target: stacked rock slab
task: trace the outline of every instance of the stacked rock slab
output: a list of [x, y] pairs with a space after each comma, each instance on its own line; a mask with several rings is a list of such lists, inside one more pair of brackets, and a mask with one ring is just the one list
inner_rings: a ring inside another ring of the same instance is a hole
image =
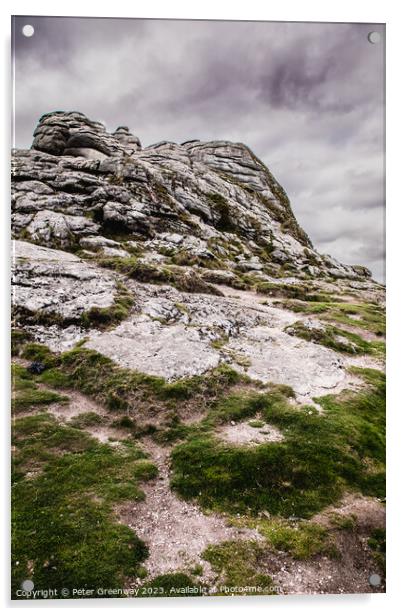
[[89, 120], [84, 114], [77, 112], [66, 113], [62, 112], [53, 112], [42, 116], [34, 133], [33, 149], [59, 156], [79, 156], [92, 159], [102, 159], [108, 156], [122, 154], [128, 150], [132, 152], [141, 148], [140, 141], [121, 126], [113, 136], [108, 133], [102, 123]]
[[289, 384], [304, 400], [353, 385], [345, 357], [333, 350], [291, 335], [289, 328], [300, 316], [275, 303], [275, 298], [294, 297], [298, 289], [327, 294], [358, 297], [356, 301], [378, 302], [384, 292], [365, 267], [345, 265], [316, 251], [304, 230], [298, 225], [286, 193], [267, 168], [244, 143], [189, 141], [179, 144], [164, 140], [144, 148], [128, 128], [120, 125], [112, 135], [100, 124], [77, 112], [52, 112], [41, 117], [30, 150], [14, 150], [12, 158], [12, 228], [14, 240], [13, 267], [13, 316], [15, 327], [25, 329], [32, 338], [58, 352], [79, 343], [108, 356], [124, 367], [173, 380], [206, 372], [224, 362], [260, 381]]
[[[365, 268], [345, 265], [315, 251], [307, 235], [297, 222], [286, 193], [266, 167], [245, 144], [226, 141], [205, 142], [193, 140], [179, 144], [163, 141], [144, 148], [127, 127], [119, 126], [113, 134], [107, 132], [103, 124], [89, 119], [82, 113], [57, 111], [43, 115], [35, 131], [31, 150], [14, 150], [12, 164], [12, 204], [14, 237], [46, 242], [52, 248], [74, 248], [88, 244], [86, 237], [101, 245], [106, 237], [118, 241], [117, 250], [126, 251], [125, 241], [139, 242], [140, 250], [159, 254], [159, 258], [177, 249], [193, 260], [215, 261], [223, 272], [257, 272], [277, 277], [283, 270], [287, 276], [344, 278], [352, 280], [364, 280], [371, 275]], [[170, 242], [169, 237], [180, 237], [180, 242]]]

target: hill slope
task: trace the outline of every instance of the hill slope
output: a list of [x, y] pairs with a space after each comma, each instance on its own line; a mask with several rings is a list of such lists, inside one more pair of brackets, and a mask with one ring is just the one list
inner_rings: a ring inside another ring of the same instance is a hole
[[[88, 531], [84, 543], [88, 554], [95, 555], [100, 539], [116, 551], [100, 555], [97, 569], [83, 583], [100, 586], [128, 580], [134, 588], [158, 575], [173, 574], [165, 583], [200, 583], [262, 586], [266, 592], [370, 592], [368, 577], [382, 559], [366, 548], [369, 536], [383, 526], [384, 462], [383, 392], [384, 338], [384, 290], [363, 266], [348, 266], [317, 252], [296, 219], [284, 189], [248, 147], [240, 143], [187, 141], [181, 145], [163, 142], [144, 148], [125, 126], [111, 134], [79, 112], [54, 112], [41, 117], [30, 149], [12, 152], [13, 298], [13, 350], [16, 374], [14, 390], [17, 535], [15, 584], [31, 575], [49, 586], [64, 582], [62, 574], [74, 585], [85, 570], [85, 554], [76, 548], [83, 538], [69, 527], [60, 526], [60, 544], [40, 540], [25, 546], [22, 537], [40, 533], [35, 523], [46, 509], [50, 522], [70, 503], [80, 529], [96, 502], [105, 525], [102, 537]], [[63, 475], [62, 492], [45, 490]], [[52, 570], [42, 567], [54, 557], [58, 563]], [[81, 479], [76, 493], [69, 473]]]

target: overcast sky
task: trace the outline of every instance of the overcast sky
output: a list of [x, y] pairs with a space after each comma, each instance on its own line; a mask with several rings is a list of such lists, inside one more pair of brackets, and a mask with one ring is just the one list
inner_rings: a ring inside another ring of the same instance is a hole
[[[33, 131], [41, 114], [55, 110], [79, 110], [92, 119], [103, 121], [110, 132], [120, 125], [127, 125], [146, 145], [162, 140], [172, 141], [225, 139], [247, 143], [270, 169], [289, 195], [296, 216], [320, 252], [329, 253], [345, 263], [367, 265], [380, 281], [384, 274], [384, 175], [383, 166], [384, 110], [384, 29], [382, 25], [290, 23], [185, 21], [18, 17], [14, 20], [15, 44], [15, 146], [25, 149], [31, 145]], [[371, 44], [366, 36], [373, 31], [382, 33], [381, 43]], [[34, 25], [35, 33], [29, 39], [20, 32], [25, 24]]]

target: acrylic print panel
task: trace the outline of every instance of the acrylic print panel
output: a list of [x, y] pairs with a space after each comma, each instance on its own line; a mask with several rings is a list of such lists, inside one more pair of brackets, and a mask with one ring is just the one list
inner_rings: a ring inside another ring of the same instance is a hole
[[264, 594], [380, 593], [385, 591], [384, 422], [384, 215], [383, 132], [385, 27], [380, 24], [229, 22], [37, 17], [13, 17], [14, 149], [12, 153], [13, 313], [12, 325], [13, 399], [13, 484], [12, 599], [53, 599]]

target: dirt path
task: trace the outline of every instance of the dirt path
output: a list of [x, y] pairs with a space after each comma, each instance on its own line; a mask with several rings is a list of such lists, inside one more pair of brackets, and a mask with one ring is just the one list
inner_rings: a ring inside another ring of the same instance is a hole
[[[151, 554], [144, 564], [150, 578], [170, 572], [189, 571], [197, 564], [202, 566], [203, 572], [199, 579], [200, 584], [211, 584], [217, 579], [209, 564], [200, 557], [207, 545], [229, 540], [250, 539], [260, 541], [265, 541], [256, 530], [235, 528], [226, 525], [224, 518], [216, 514], [206, 515], [195, 505], [181, 500], [170, 490], [169, 483], [168, 449], [159, 446], [149, 440], [143, 440], [142, 445], [158, 466], [160, 473], [158, 478], [143, 485], [146, 501], [124, 504], [117, 509], [120, 520], [134, 530], [148, 545]], [[385, 527], [385, 508], [377, 499], [348, 494], [337, 506], [330, 507], [311, 520], [331, 528], [331, 515], [335, 513], [344, 516], [355, 516], [356, 528], [352, 531], [331, 529], [340, 556], [333, 559], [321, 554], [308, 560], [296, 560], [286, 553], [267, 550], [262, 567], [271, 578], [278, 594], [336, 594], [384, 592], [383, 580], [378, 586], [371, 585], [369, 579], [374, 573], [381, 576], [367, 542], [373, 528]]]
[[354, 516], [356, 521], [356, 527], [353, 531], [339, 530], [334, 533], [336, 545], [340, 557], [332, 559], [325, 556], [316, 557], [307, 561], [296, 561], [283, 554], [268, 558], [267, 565], [275, 582], [279, 587], [280, 594], [336, 594], [384, 592], [385, 588], [382, 578], [379, 586], [370, 584], [370, 576], [374, 574], [381, 576], [381, 572], [373, 557], [367, 542], [373, 528], [385, 528], [385, 508], [377, 499], [354, 494], [350, 494], [345, 496], [337, 506], [330, 507], [313, 517], [312, 521], [329, 527], [331, 515]]
[[144, 564], [150, 577], [169, 572], [188, 570], [193, 566], [202, 563], [203, 573], [198, 580], [203, 583], [210, 583], [215, 577], [208, 562], [199, 557], [208, 544], [235, 539], [262, 539], [257, 531], [249, 529], [241, 529], [227, 526], [223, 517], [215, 514], [205, 515], [198, 506], [180, 499], [171, 490], [169, 484], [169, 466], [168, 462], [169, 450], [158, 445], [147, 439], [143, 439], [140, 444], [144, 450], [148, 451], [159, 470], [158, 478], [143, 484], [142, 488], [146, 496], [146, 501], [127, 503], [117, 508], [120, 520], [135, 531], [147, 543], [150, 553], [149, 557]]
[[274, 303], [278, 299], [262, 295], [252, 291], [236, 289], [224, 285], [220, 285], [219, 288], [223, 293], [226, 299], [230, 300], [241, 307], [243, 307], [263, 313], [275, 319], [276, 327], [281, 331], [285, 327], [297, 320], [297, 316], [294, 312], [281, 307], [277, 307]]
[[256, 446], [256, 445], [268, 442], [278, 442], [283, 440], [284, 436], [276, 427], [261, 421], [261, 425], [250, 425], [250, 421], [245, 421], [243, 422], [232, 422], [226, 425], [219, 427], [216, 431], [216, 436], [223, 441], [237, 445], [243, 445]]
[[[147, 452], [158, 468], [159, 474], [157, 478], [142, 484], [146, 500], [119, 504], [115, 510], [120, 521], [134, 530], [149, 548], [149, 556], [145, 563], [149, 579], [161, 574], [181, 571], [190, 573], [196, 565], [201, 565], [203, 570], [197, 580], [200, 584], [211, 585], [217, 578], [209, 563], [201, 558], [201, 554], [208, 545], [231, 540], [264, 540], [257, 530], [228, 526], [224, 516], [215, 514], [205, 515], [197, 505], [180, 499], [169, 487], [170, 476], [169, 459], [171, 448], [163, 447], [146, 437], [139, 441], [140, 447]], [[367, 542], [373, 529], [385, 527], [385, 508], [377, 499], [348, 494], [337, 506], [329, 507], [311, 520], [331, 529], [339, 554], [338, 559], [320, 555], [305, 561], [296, 560], [285, 552], [271, 551], [267, 545], [262, 567], [265, 572], [270, 575], [279, 594], [312, 594], [385, 592], [383, 582], [373, 587], [369, 581], [371, 575], [380, 573]], [[126, 436], [124, 432], [108, 426], [110, 416], [106, 410], [88, 397], [74, 390], [59, 391], [69, 396], [69, 402], [49, 405], [48, 410], [62, 422], [67, 422], [78, 415], [92, 411], [101, 416], [105, 420], [104, 424], [82, 428], [100, 441], [115, 445]], [[252, 428], [246, 421], [240, 424], [226, 426], [226, 436], [230, 442], [243, 443], [253, 441], [263, 428]], [[354, 516], [356, 523], [354, 530], [335, 530], [331, 526], [331, 516], [335, 513], [342, 516]], [[271, 440], [269, 434], [260, 434], [261, 439]]]

